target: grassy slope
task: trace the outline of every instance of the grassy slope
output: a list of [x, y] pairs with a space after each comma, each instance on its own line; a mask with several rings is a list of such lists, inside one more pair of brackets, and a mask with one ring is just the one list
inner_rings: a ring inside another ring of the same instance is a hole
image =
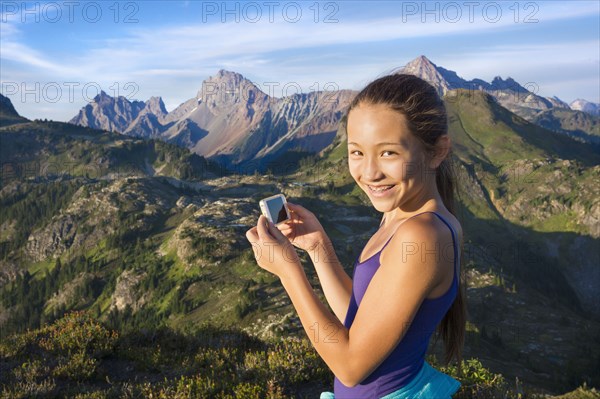
[[[538, 136], [548, 132], [541, 129], [536, 129], [521, 121], [514, 122], [512, 117], [482, 96], [465, 103], [458, 102], [449, 105], [451, 121], [450, 131], [455, 143], [455, 150], [463, 165], [478, 165], [490, 175], [485, 179], [473, 171], [471, 178], [480, 180], [486, 194], [482, 200], [465, 196], [465, 230], [473, 237], [501, 237], [508, 247], [514, 240], [503, 219], [495, 209], [489, 193], [499, 189], [500, 183], [493, 174], [505, 164], [522, 158], [535, 157], [561, 156], [577, 158], [580, 151], [584, 161], [590, 163], [597, 162], [595, 157], [580, 146], [573, 146], [559, 138], [552, 138], [547, 142]], [[166, 257], [167, 263], [171, 265], [164, 277], [176, 286], [188, 279], [202, 274], [205, 280], [195, 282], [189, 287], [185, 297], [187, 300], [200, 299], [206, 302], [183, 315], [175, 315], [169, 319], [169, 325], [178, 329], [208, 320], [224, 325], [249, 326], [258, 318], [290, 309], [289, 304], [279, 304], [276, 298], [283, 293], [266, 274], [256, 273], [256, 266], [248, 256], [248, 250], [216, 267], [210, 267], [203, 270], [187, 268], [174, 252], [169, 252]], [[299, 171], [295, 180], [312, 182], [318, 187], [316, 193], [322, 200], [306, 195], [301, 197], [305, 204], [311, 204], [326, 228], [337, 239], [336, 248], [345, 249], [341, 241], [346, 234], [341, 230], [338, 221], [327, 216], [329, 203], [344, 204], [360, 215], [376, 216], [367, 203], [368, 199], [356, 186], [347, 171], [345, 140], [325, 153], [325, 157], [309, 167], [311, 172], [318, 171], [317, 177], [306, 168]], [[164, 220], [148, 238], [158, 246], [172, 236], [174, 228], [190, 216], [174, 212]], [[78, 150], [73, 140], [56, 141], [50, 137], [50, 144], [56, 144], [56, 157], [65, 156], [65, 152], [71, 152], [70, 159], [79, 160], [87, 153], [95, 154], [96, 149], [83, 146]], [[240, 287], [245, 287], [256, 296], [252, 303], [265, 302], [264, 310], [251, 305], [241, 320], [234, 307], [242, 302]], [[176, 292], [175, 288], [161, 296], [151, 300], [150, 305], [160, 311], [165, 311]], [[119, 153], [142, 168], [140, 152], [146, 150], [139, 146], [131, 146]], [[103, 312], [107, 310], [110, 296], [102, 294], [97, 301]], [[47, 261], [31, 266], [31, 272], [51, 268]], [[39, 127], [43, 130], [47, 125], [21, 126], [20, 133]], [[347, 266], [354, 256], [342, 252], [340, 257]], [[96, 258], [105, 251], [101, 248], [88, 252], [88, 256]], [[334, 181], [335, 191], [329, 194], [325, 188], [327, 181]], [[102, 135], [101, 140], [104, 146], [114, 142]], [[98, 159], [93, 155], [78, 169], [83, 171], [87, 162]], [[520, 134], [510, 128], [512, 122], [523, 125], [516, 128]], [[493, 144], [501, 147], [503, 151], [493, 151], [489, 149]], [[561, 220], [555, 220], [557, 232], [563, 227]], [[478, 263], [477, 267], [487, 270], [488, 264]], [[299, 331], [297, 326], [287, 325], [290, 330]], [[112, 262], [123, 255], [115, 253]], [[79, 134], [76, 128], [70, 135]], [[131, 157], [127, 157], [128, 151], [132, 152]], [[12, 152], [5, 152], [3, 158]], [[480, 223], [483, 219], [490, 223]], [[157, 162], [154, 167], [162, 166]], [[501, 138], [487, 137], [495, 135]]]

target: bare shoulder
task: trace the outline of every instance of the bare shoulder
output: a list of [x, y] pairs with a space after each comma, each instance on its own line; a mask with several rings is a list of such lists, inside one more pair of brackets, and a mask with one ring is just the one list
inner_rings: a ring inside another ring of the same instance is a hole
[[[382, 252], [380, 256], [381, 264], [390, 259], [398, 260], [405, 259], [409, 254], [418, 255], [425, 260], [426, 255], [439, 251], [443, 252], [445, 248], [454, 244], [452, 232], [442, 220], [432, 212], [427, 212], [415, 216], [405, 221], [397, 230], [394, 234], [389, 244]], [[462, 242], [462, 228], [458, 220], [449, 212], [438, 212], [451, 226], [457, 235], [458, 245]]]
[[[453, 214], [446, 210], [446, 211], [442, 212], [440, 211], [436, 212], [441, 215], [451, 226], [456, 234], [459, 236], [457, 238], [460, 244], [461, 241], [462, 243], [463, 235], [462, 227], [459, 221]], [[443, 223], [442, 229], [448, 230], [447, 226]], [[433, 216], [436, 218], [438, 217]]]

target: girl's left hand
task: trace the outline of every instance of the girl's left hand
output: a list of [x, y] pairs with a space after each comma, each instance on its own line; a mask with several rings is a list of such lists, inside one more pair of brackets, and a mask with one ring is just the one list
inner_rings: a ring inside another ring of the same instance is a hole
[[281, 278], [295, 268], [302, 268], [301, 263], [294, 247], [289, 240], [274, 224], [270, 223], [262, 213], [259, 217], [257, 225], [246, 232], [246, 237], [251, 244], [256, 261], [260, 267], [276, 275]]

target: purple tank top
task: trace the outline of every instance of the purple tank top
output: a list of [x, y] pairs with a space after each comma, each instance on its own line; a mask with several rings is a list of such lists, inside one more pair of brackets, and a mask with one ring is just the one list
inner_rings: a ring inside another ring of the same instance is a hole
[[[367, 377], [353, 388], [343, 385], [335, 376], [334, 383], [334, 395], [336, 399], [366, 399], [371, 398], [376, 399], [395, 391], [411, 382], [423, 365], [430, 338], [452, 304], [458, 292], [457, 265], [459, 265], [459, 255], [457, 235], [451, 225], [442, 216], [435, 212], [422, 212], [433, 213], [437, 216], [448, 226], [452, 235], [454, 251], [454, 274], [453, 281], [447, 292], [440, 297], [432, 299], [425, 298], [418, 310], [408, 330], [399, 343], [386, 359]], [[380, 251], [362, 263], [359, 262], [360, 254], [356, 261], [353, 273], [353, 286], [352, 293], [344, 324], [348, 329], [352, 324], [361, 301], [372, 278], [380, 265], [379, 260], [380, 254], [390, 241], [391, 236]]]

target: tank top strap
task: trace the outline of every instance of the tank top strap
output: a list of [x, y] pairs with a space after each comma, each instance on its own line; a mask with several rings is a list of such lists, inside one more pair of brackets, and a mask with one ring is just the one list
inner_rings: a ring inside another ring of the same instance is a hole
[[[408, 220], [419, 215], [426, 213], [432, 213], [436, 215], [443, 223], [447, 225], [450, 230], [453, 242], [454, 256], [454, 269], [456, 273], [456, 266], [459, 262], [460, 253], [458, 249], [458, 236], [451, 224], [441, 215], [434, 211], [425, 211], [420, 213], [419, 213], [408, 218], [401, 222], [394, 233], [390, 237], [383, 246], [379, 252], [382, 252], [385, 247], [386, 247], [393, 237], [395, 233], [400, 226], [402, 224]], [[383, 219], [382, 221], [381, 225], [383, 223]]]
[[433, 213], [449, 228], [452, 236], [453, 241], [454, 257], [454, 278], [458, 277], [457, 276], [457, 265], [459, 265], [460, 255], [458, 237], [457, 233], [449, 222], [441, 215], [434, 211], [430, 211]]
[[[422, 214], [430, 212], [431, 211], [425, 211], [420, 213], [419, 213], [412, 216], [406, 219], [401, 222], [400, 223], [394, 232], [386, 242], [381, 249], [380, 252], [383, 251], [383, 250], [391, 240], [397, 231], [403, 223], [413, 218]], [[381, 224], [383, 224], [383, 219], [382, 222]]]

